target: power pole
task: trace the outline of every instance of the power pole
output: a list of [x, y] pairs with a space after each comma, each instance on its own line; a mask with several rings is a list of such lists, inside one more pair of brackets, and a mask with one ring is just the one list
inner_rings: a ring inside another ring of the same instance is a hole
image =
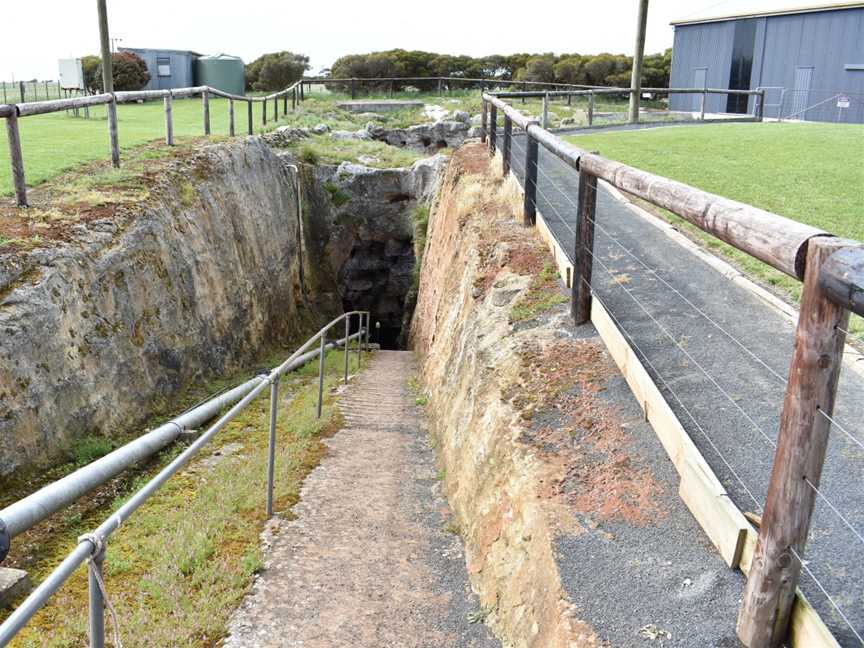
[[[111, 54], [107, 14], [106, 0], [97, 0], [97, 6], [100, 35], [100, 47], [102, 63], [103, 93], [113, 93], [114, 89], [113, 85], [112, 52]], [[119, 150], [119, 143], [117, 133], [117, 115], [116, 100], [107, 104], [110, 142], [112, 165], [116, 168], [120, 167]]]
[[639, 0], [639, 8], [635, 49], [633, 60], [631, 82], [631, 89], [629, 105], [629, 122], [634, 123], [638, 122], [641, 93], [641, 80], [645, 41], [648, 7], [648, 0]]

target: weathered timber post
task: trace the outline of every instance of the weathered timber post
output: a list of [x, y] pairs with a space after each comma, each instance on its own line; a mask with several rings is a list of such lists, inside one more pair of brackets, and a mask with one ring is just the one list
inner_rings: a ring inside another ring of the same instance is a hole
[[488, 118], [487, 114], [488, 108], [488, 103], [486, 100], [482, 100], [481, 105], [481, 142], [486, 144], [487, 138]]
[[537, 178], [538, 156], [538, 141], [529, 133], [530, 124], [526, 129], [525, 181], [524, 188], [523, 219], [523, 225], [527, 227], [536, 225], [536, 198]]
[[497, 117], [497, 108], [495, 104], [491, 104], [490, 111], [489, 136], [489, 146], [490, 154], [494, 157], [496, 150], [496, 139]]
[[260, 103], [262, 103], [262, 117], [263, 125], [267, 125], [267, 101], [265, 97], [264, 100]]
[[[58, 79], [57, 83], [58, 95], [58, 99], [62, 99], [61, 88], [61, 83]], [[5, 102], [5, 89], [4, 91], [4, 104]]]
[[23, 81], [22, 80], [19, 84], [21, 103], [25, 103], [25, 85]]
[[174, 144], [173, 129], [172, 97], [170, 90], [166, 92], [163, 98], [163, 102], [165, 121], [166, 145], [171, 146]]
[[645, 43], [648, 6], [648, 0], [640, 0], [637, 21], [637, 31], [634, 49], [631, 74], [631, 83], [629, 101], [628, 121], [631, 123], [638, 123], [640, 106], [642, 82], [641, 82]]
[[209, 136], [211, 132], [210, 119], [209, 93], [206, 89], [202, 93], [203, 118], [204, 122], [204, 132], [205, 136]]
[[568, 106], [572, 106], [572, 94], [567, 93], [567, 104]]
[[577, 224], [572, 285], [571, 313], [576, 325], [580, 325], [590, 320], [591, 302], [591, 283], [593, 259], [594, 224], [596, 209], [597, 181], [596, 177], [581, 170], [579, 175]]
[[512, 121], [510, 117], [505, 114], [504, 121], [503, 141], [502, 152], [502, 171], [505, 178], [510, 173], [510, 159], [512, 130]]
[[297, 99], [297, 89], [295, 86], [292, 90], [292, 112], [296, 111]]
[[755, 96], [756, 106], [756, 117], [757, 121], [762, 122], [764, 119], [765, 95], [765, 90], [763, 89]]
[[392, 79], [390, 82], [389, 93], [390, 98], [393, 98], [394, 94], [394, 87], [395, 83]]
[[10, 156], [11, 170], [12, 172], [16, 198], [16, 204], [20, 207], [28, 207], [27, 194], [22, 153], [21, 146], [17, 110], [13, 108], [13, 112], [6, 119], [7, 138]]
[[799, 557], [803, 555], [816, 495], [814, 488], [819, 485], [831, 424], [826, 416], [832, 416], [849, 316], [848, 310], [829, 300], [819, 283], [820, 269], [831, 254], [849, 244], [829, 237], [815, 237], [808, 241], [803, 287], [793, 355], [780, 422], [780, 427], [767, 497], [737, 625], [737, 634], [747, 648], [764, 648], [780, 646], [787, 636], [792, 606], [801, 568]]
[[117, 104], [116, 99], [112, 94], [112, 99], [107, 105], [108, 113], [109, 135], [111, 154], [112, 164], [115, 168], [119, 168], [120, 164], [120, 154], [118, 134], [117, 113]]
[[[522, 90], [523, 92], [527, 92], [528, 91], [528, 87], [527, 83], [523, 83], [522, 86]], [[522, 103], [525, 104], [526, 102], [526, 98], [524, 95], [522, 98]]]
[[345, 318], [345, 338], [344, 361], [344, 384], [348, 384], [349, 368], [349, 354], [350, 320], [350, 316], [346, 315]]
[[102, 64], [103, 88], [105, 93], [112, 94], [112, 100], [107, 105], [107, 109], [112, 165], [116, 168], [120, 167], [119, 146], [117, 131], [117, 106], [116, 99], [113, 95], [113, 72], [112, 68], [113, 62], [110, 46], [107, 13], [106, 0], [97, 0], [97, 8], [100, 36], [100, 49]]
[[588, 126], [591, 127], [593, 124], [595, 104], [595, 96], [592, 90], [589, 93], [587, 117]]
[[247, 129], [248, 135], [253, 135], [254, 130], [253, 129], [253, 103], [251, 99], [247, 103], [247, 119], [248, 127]]
[[701, 95], [700, 106], [700, 119], [704, 121], [706, 108], [707, 92], [703, 90]]
[[287, 115], [288, 111], [288, 95], [287, 90], [283, 95], [283, 115]]
[[356, 79], [352, 77], [351, 81], [350, 86], [351, 99], [354, 100], [356, 97]]
[[305, 91], [304, 86], [305, 88], [305, 83], [301, 81], [300, 86], [300, 100], [301, 102], [305, 100]]
[[228, 101], [229, 128], [229, 136], [234, 137], [235, 135], [235, 111], [234, 102], [233, 98], [229, 98]]
[[439, 96], [443, 96], [443, 85], [442, 78], [439, 77], [437, 82], [438, 86], [438, 94]]
[[548, 109], [549, 97], [548, 92], [543, 95], [542, 101], [542, 118], [541, 125], [543, 129], [548, 129]]

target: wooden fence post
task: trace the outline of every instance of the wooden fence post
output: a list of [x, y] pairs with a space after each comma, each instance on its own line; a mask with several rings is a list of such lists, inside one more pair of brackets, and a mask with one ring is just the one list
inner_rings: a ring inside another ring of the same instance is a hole
[[489, 147], [490, 155], [494, 156], [496, 152], [496, 139], [497, 117], [497, 107], [493, 104], [491, 104], [490, 109], [489, 136]]
[[267, 125], [267, 102], [266, 98], [261, 102], [262, 104], [262, 115], [263, 125]]
[[6, 118], [7, 139], [9, 148], [11, 168], [16, 198], [16, 202], [19, 207], [28, 207], [27, 194], [24, 171], [23, 159], [22, 155], [17, 112], [13, 111], [11, 115]]
[[253, 122], [253, 103], [251, 99], [247, 103], [247, 107], [248, 135], [254, 135]]
[[305, 100], [305, 95], [304, 86], [305, 84], [301, 81], [299, 88], [300, 88], [300, 100], [301, 102]]
[[19, 82], [19, 86], [21, 99], [21, 103], [25, 103], [26, 99], [25, 98], [25, 85], [23, 81]]
[[235, 134], [235, 111], [234, 102], [233, 98], [229, 98], [228, 101], [229, 128], [229, 136], [234, 138]]
[[165, 120], [166, 142], [167, 146], [172, 146], [174, 144], [173, 129], [172, 98], [171, 93], [169, 89], [163, 99]]
[[209, 97], [209, 93], [206, 89], [202, 93], [203, 114], [204, 126], [204, 135], [209, 136], [211, 132], [210, 119]]
[[120, 153], [118, 135], [117, 110], [117, 104], [116, 99], [112, 94], [112, 100], [107, 104], [107, 108], [109, 131], [109, 136], [112, 164], [114, 168], [120, 168]]
[[295, 87], [292, 91], [292, 112], [296, 111], [297, 99], [297, 88]]
[[287, 115], [288, 111], [288, 95], [287, 90], [283, 95], [283, 115]]
[[279, 115], [278, 114], [278, 96], [274, 96], [274, 116], [273, 120], [274, 122], [278, 122]]
[[577, 326], [590, 320], [591, 302], [591, 283], [593, 260], [594, 223], [596, 211], [597, 177], [580, 170], [578, 193], [578, 207], [573, 275], [572, 282], [571, 314]]
[[488, 108], [488, 103], [486, 100], [482, 100], [481, 105], [481, 142], [486, 144], [487, 138], [488, 118], [487, 114]]
[[595, 103], [595, 97], [593, 91], [589, 92], [588, 108], [587, 117], [588, 125], [590, 128], [593, 124], [594, 113]]
[[505, 178], [510, 173], [510, 156], [512, 132], [512, 121], [510, 117], [505, 114], [504, 121], [503, 141], [502, 152], [502, 171]]
[[538, 155], [539, 149], [537, 140], [529, 134], [530, 123], [526, 130], [525, 178], [523, 212], [523, 225], [527, 227], [536, 225], [536, 197], [537, 177]]
[[549, 101], [549, 96], [547, 91], [544, 95], [542, 99], [542, 120], [541, 125], [543, 129], [548, 129], [548, 115], [549, 111], [548, 107]]
[[701, 96], [700, 107], [700, 119], [704, 121], [705, 115], [707, 94], [704, 90]]
[[[528, 85], [525, 83], [523, 83], [522, 86], [522, 90], [523, 92], [527, 92], [528, 90]], [[522, 103], [524, 104], [526, 103], [526, 99], [523, 95], [522, 99]]]
[[351, 80], [350, 87], [351, 98], [353, 101], [356, 97], [356, 79], [352, 78]]
[[829, 300], [819, 283], [820, 268], [829, 256], [849, 243], [829, 237], [815, 237], [808, 241], [803, 287], [793, 355], [780, 422], [779, 434], [765, 506], [737, 625], [738, 636], [747, 648], [763, 648], [780, 646], [787, 636], [791, 611], [801, 567], [798, 557], [803, 556], [816, 495], [813, 487], [819, 485], [831, 423], [822, 413], [832, 416], [850, 311]]
[[442, 78], [438, 77], [438, 94], [439, 96], [443, 96], [443, 83]]

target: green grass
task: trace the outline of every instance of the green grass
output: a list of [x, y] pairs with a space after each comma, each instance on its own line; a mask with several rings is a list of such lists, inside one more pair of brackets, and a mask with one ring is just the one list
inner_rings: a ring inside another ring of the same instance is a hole
[[[718, 124], [572, 136], [566, 138], [580, 148], [599, 151], [601, 155], [733, 199], [756, 206], [844, 237], [864, 241], [864, 127], [857, 125], [761, 123], [757, 124]], [[672, 214], [661, 211], [663, 216], [707, 247], [727, 258], [744, 271], [796, 301], [800, 298], [800, 282], [719, 241]], [[863, 328], [859, 319], [852, 324], [859, 332]]]
[[[227, 620], [250, 586], [255, 573], [263, 566], [259, 535], [264, 519], [269, 401], [266, 391], [220, 432], [198, 458], [212, 457], [213, 450], [229, 443], [243, 446], [209, 465], [194, 459], [188, 468], [170, 480], [110, 538], [104, 581], [117, 612], [124, 646], [192, 646], [215, 645], [225, 631]], [[317, 360], [281, 380], [276, 454], [275, 509], [287, 517], [298, 498], [303, 478], [327, 451], [320, 437], [339, 428], [341, 420], [331, 388], [340, 380], [344, 359], [342, 350], [334, 350], [326, 355], [325, 403], [321, 420], [314, 417], [317, 394]], [[87, 594], [86, 570], [80, 567], [66, 584], [27, 625], [14, 646], [74, 646], [86, 644]], [[86, 519], [76, 512], [63, 519], [65, 538], [51, 538], [53, 552], [42, 558], [30, 573], [38, 583], [75, 544], [77, 535], [94, 526], [124, 502], [183, 448], [175, 447], [161, 456], [161, 461], [129, 483], [100, 510], [88, 512]], [[350, 372], [358, 371], [357, 353], [350, 353]]]
[[567, 301], [568, 297], [562, 293], [559, 285], [557, 271], [553, 265], [547, 263], [541, 272], [532, 278], [528, 290], [511, 309], [510, 316], [510, 321], [514, 323], [533, 319], [552, 308], [556, 305]]
[[409, 166], [424, 156], [420, 153], [411, 149], [394, 147], [382, 142], [377, 141], [350, 139], [334, 139], [328, 135], [322, 135], [294, 141], [288, 148], [296, 151], [301, 160], [310, 164], [338, 164], [344, 161], [359, 162], [362, 155], [365, 165], [376, 168], [396, 168]]
[[[77, 118], [61, 113], [23, 117], [19, 121], [27, 186], [34, 186], [86, 162], [107, 159], [109, 154], [108, 131], [105, 106], [97, 106], [90, 109], [91, 119]], [[273, 101], [267, 102], [268, 124], [264, 126], [262, 120], [263, 107], [260, 102], [253, 103], [253, 131], [257, 134], [285, 125], [310, 128], [324, 122], [334, 130], [357, 130], [365, 127], [369, 120], [336, 107], [334, 103], [349, 98], [345, 95], [310, 93], [294, 112], [282, 114], [284, 104], [280, 101], [278, 122], [273, 122]], [[118, 105], [118, 131], [121, 150], [121, 164], [135, 147], [164, 138], [164, 117], [162, 101], [125, 104]], [[173, 122], [175, 141], [182, 144], [194, 137], [203, 137], [203, 118], [200, 97], [173, 101]], [[479, 94], [466, 92], [443, 98], [434, 95], [409, 93], [397, 94], [396, 98], [410, 98], [441, 105], [451, 110], [468, 110], [479, 112]], [[213, 97], [210, 101], [211, 137], [216, 140], [226, 137], [229, 131], [228, 100]], [[410, 109], [383, 114], [379, 124], [386, 128], [402, 128], [428, 121], [421, 109]], [[12, 195], [13, 190], [5, 128], [0, 130], [0, 195]], [[331, 159], [343, 152], [347, 155], [368, 154], [378, 158], [382, 150], [373, 143], [358, 146], [350, 144], [335, 144], [327, 149]], [[237, 136], [247, 134], [247, 104], [235, 101], [235, 127]], [[386, 159], [381, 165], [401, 166], [406, 158]]]

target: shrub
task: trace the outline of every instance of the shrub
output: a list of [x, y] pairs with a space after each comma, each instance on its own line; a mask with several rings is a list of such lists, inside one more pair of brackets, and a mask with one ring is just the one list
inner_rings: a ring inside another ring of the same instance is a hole
[[246, 66], [246, 88], [258, 91], [271, 91], [282, 90], [301, 78], [306, 70], [310, 68], [308, 56], [286, 51], [265, 54]]
[[313, 165], [318, 165], [320, 161], [320, 157], [318, 153], [315, 149], [308, 145], [302, 147], [299, 153], [299, 159], [303, 162]]
[[[112, 76], [115, 91], [130, 91], [139, 90], [146, 86], [151, 78], [144, 61], [140, 56], [131, 52], [121, 52], [112, 54]], [[102, 92], [104, 87], [103, 83], [101, 59], [95, 56], [87, 56], [82, 58], [82, 64], [84, 68], [85, 82], [90, 90], [96, 92]]]

